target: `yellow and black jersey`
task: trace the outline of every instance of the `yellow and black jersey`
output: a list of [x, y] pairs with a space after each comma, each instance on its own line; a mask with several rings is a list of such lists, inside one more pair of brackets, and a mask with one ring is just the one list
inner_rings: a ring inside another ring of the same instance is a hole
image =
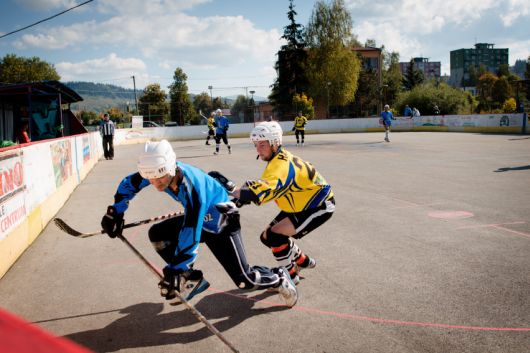
[[211, 115], [210, 117], [208, 117], [207, 121], [207, 125], [209, 130], [214, 130], [214, 119]]
[[307, 118], [303, 116], [296, 116], [294, 122], [294, 128], [298, 130], [305, 130], [305, 126], [307, 123]]
[[333, 197], [333, 193], [331, 187], [312, 165], [287, 151], [281, 148], [276, 156], [268, 163], [262, 175], [260, 180], [247, 182], [248, 188], [256, 196], [255, 201], [258, 205], [274, 200], [280, 209], [289, 213], [294, 213], [318, 207], [325, 201]]

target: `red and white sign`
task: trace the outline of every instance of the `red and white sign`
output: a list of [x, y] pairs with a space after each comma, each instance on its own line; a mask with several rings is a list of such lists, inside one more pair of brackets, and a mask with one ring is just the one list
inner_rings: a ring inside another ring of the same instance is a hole
[[21, 157], [17, 152], [0, 156], [0, 239], [2, 239], [15, 227], [23, 221], [26, 215], [25, 199], [24, 194], [25, 185], [24, 180], [24, 169]]

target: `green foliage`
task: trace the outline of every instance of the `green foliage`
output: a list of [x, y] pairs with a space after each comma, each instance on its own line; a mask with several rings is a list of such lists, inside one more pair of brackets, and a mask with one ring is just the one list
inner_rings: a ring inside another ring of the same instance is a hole
[[503, 113], [515, 113], [516, 111], [516, 100], [513, 98], [509, 98], [503, 103], [502, 108]]
[[416, 107], [422, 115], [434, 115], [434, 106], [437, 105], [440, 110], [440, 114], [446, 115], [453, 114], [469, 114], [473, 111], [474, 103], [472, 96], [467, 92], [453, 88], [443, 82], [437, 86], [432, 83], [418, 85], [411, 90], [402, 92], [398, 97], [393, 107], [398, 111], [400, 115], [404, 112], [405, 105], [409, 105], [411, 108]]
[[309, 97], [303, 93], [299, 94], [294, 94], [293, 99], [292, 105], [296, 108], [296, 112], [302, 111], [303, 115], [310, 119], [314, 117], [314, 112], [313, 99]]
[[0, 83], [24, 83], [49, 80], [60, 80], [60, 77], [53, 65], [46, 62], [37, 57], [28, 58], [20, 57], [14, 54], [8, 54], [0, 60]]
[[413, 59], [411, 59], [408, 66], [405, 74], [402, 81], [403, 87], [407, 90], [411, 90], [418, 85], [419, 85], [424, 82], [424, 76], [422, 71], [416, 68], [416, 67], [415, 63]]
[[356, 46], [360, 46], [353, 33], [353, 22], [350, 14], [345, 5], [343, 0], [332, 0], [329, 5], [325, 2], [320, 0], [315, 3], [313, 11], [306, 29], [306, 42], [309, 47], [314, 48], [333, 49], [337, 47]]
[[138, 101], [140, 115], [143, 115], [146, 120], [161, 122], [161, 123], [167, 121], [169, 117], [169, 107], [167, 101], [167, 95], [165, 91], [161, 89], [160, 84], [155, 83], [147, 85], [144, 89], [143, 92]]
[[212, 110], [214, 110], [212, 106], [212, 102], [211, 98], [209, 94], [205, 92], [203, 92], [198, 95], [194, 97], [193, 104], [195, 111], [202, 111], [203, 114], [207, 116], [211, 113]]
[[360, 73], [358, 83], [358, 89], [356, 93], [353, 109], [354, 116], [360, 117], [364, 116], [377, 115], [378, 110], [385, 87], [379, 88], [379, 82], [377, 72], [373, 69], [363, 70]]
[[186, 82], [187, 76], [181, 68], [177, 67], [175, 70], [173, 78], [173, 83], [169, 86], [170, 90], [169, 97], [170, 95], [170, 115], [172, 121], [177, 121], [179, 125], [192, 124], [199, 124], [200, 118], [193, 108], [191, 100], [188, 94], [188, 87]]
[[238, 95], [234, 103], [231, 108], [231, 116], [239, 117], [242, 113], [244, 122], [249, 122], [253, 121], [253, 109], [254, 103], [253, 99], [245, 97], [244, 95]]
[[399, 53], [395, 52], [389, 53], [383, 48], [383, 52], [382, 54], [384, 63], [382, 72], [383, 80], [383, 94], [382, 98], [385, 103], [392, 106], [397, 96], [402, 90], [402, 82], [403, 78], [401, 72], [399, 64]]
[[275, 68], [278, 74], [277, 78], [273, 85], [269, 99], [277, 111], [281, 114], [294, 111], [291, 105], [292, 98], [295, 93], [307, 90], [309, 82], [306, 73], [307, 52], [305, 48], [304, 33], [303, 26], [295, 22], [296, 11], [294, 9], [293, 0], [290, 0], [289, 11], [287, 14], [290, 23], [284, 29], [283, 39], [287, 40], [287, 44], [283, 45], [278, 53], [278, 59], [275, 65]]
[[93, 111], [86, 111], [82, 110], [82, 111], [77, 112], [76, 116], [80, 119], [84, 126], [97, 125], [98, 121], [99, 121], [98, 114]]
[[308, 93], [317, 101], [323, 103], [329, 101], [329, 105], [343, 106], [354, 101], [361, 64], [357, 56], [349, 46], [355, 41], [352, 31], [352, 19], [342, 0], [333, 0], [329, 6], [321, 0], [316, 3], [307, 28], [307, 41], [309, 46], [308, 69], [307, 75], [310, 83]]

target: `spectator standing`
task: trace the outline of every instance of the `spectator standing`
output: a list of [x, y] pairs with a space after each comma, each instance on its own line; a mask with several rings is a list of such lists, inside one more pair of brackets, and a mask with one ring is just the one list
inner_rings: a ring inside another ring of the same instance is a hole
[[100, 125], [99, 129], [102, 139], [104, 155], [107, 160], [112, 160], [114, 157], [114, 150], [113, 143], [115, 128], [115, 124], [110, 118], [108, 113], [103, 114], [103, 120]]
[[29, 143], [31, 140], [28, 134], [28, 130], [29, 126], [27, 122], [23, 122], [21, 127], [19, 133], [17, 137], [19, 145], [20, 144]]
[[440, 111], [437, 105], [434, 105], [433, 110], [435, 115], [439, 115], [440, 113]]
[[404, 111], [404, 116], [407, 117], [412, 118], [413, 116], [413, 112], [411, 108], [407, 105], [406, 104]]
[[419, 111], [415, 106], [413, 109], [413, 117], [420, 117], [421, 115]]

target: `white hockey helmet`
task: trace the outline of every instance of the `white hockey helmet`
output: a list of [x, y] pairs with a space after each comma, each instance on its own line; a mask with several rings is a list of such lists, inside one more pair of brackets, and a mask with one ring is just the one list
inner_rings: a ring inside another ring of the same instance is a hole
[[271, 145], [276, 145], [280, 146], [282, 143], [282, 138], [283, 132], [281, 127], [279, 123], [275, 121], [268, 122], [263, 122], [256, 126], [254, 128], [251, 132], [250, 137], [252, 142], [264, 141], [268, 141]]
[[218, 114], [222, 114], [222, 110], [221, 109], [217, 109], [215, 112]]
[[146, 179], [154, 179], [162, 177], [168, 174], [174, 177], [176, 168], [176, 155], [170, 143], [166, 140], [162, 140], [159, 142], [146, 142], [144, 152], [139, 157], [137, 165], [138, 170], [141, 176]]

